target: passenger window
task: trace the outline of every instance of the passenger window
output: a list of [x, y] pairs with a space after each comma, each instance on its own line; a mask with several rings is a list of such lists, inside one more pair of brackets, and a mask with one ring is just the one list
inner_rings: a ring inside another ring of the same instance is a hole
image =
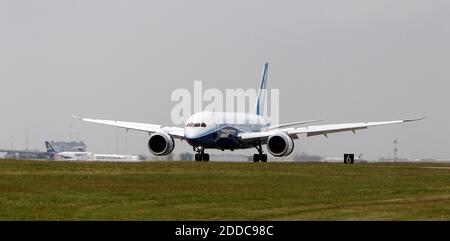
[[205, 123], [201, 123], [201, 127], [206, 127], [206, 124]]
[[200, 125], [200, 123], [195, 123], [194, 127], [199, 127]]

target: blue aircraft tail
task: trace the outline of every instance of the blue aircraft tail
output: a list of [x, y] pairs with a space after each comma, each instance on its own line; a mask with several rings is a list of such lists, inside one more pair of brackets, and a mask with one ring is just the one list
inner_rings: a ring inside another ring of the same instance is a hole
[[45, 143], [47, 153], [51, 154], [55, 154], [56, 152], [56, 151], [52, 145], [47, 141]]
[[263, 116], [264, 114], [264, 107], [267, 94], [267, 85], [268, 73], [269, 63], [265, 63], [264, 66], [262, 77], [259, 88], [256, 102], [255, 109], [255, 113], [258, 115]]

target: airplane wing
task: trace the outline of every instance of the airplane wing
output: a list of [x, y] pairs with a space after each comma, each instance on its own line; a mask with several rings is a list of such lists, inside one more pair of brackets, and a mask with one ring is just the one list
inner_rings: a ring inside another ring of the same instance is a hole
[[78, 117], [80, 116], [72, 116], [73, 118], [88, 122], [100, 124], [117, 127], [122, 128], [129, 130], [143, 131], [150, 133], [161, 132], [165, 132], [175, 138], [184, 139], [184, 129], [179, 127], [164, 127], [160, 125], [132, 122], [128, 122], [112, 120], [93, 119]]
[[238, 134], [239, 138], [244, 141], [251, 140], [265, 140], [272, 135], [278, 133], [284, 133], [294, 138], [298, 138], [299, 135], [305, 135], [308, 137], [318, 135], [322, 135], [326, 136], [331, 133], [350, 131], [356, 132], [356, 130], [365, 129], [369, 127], [374, 126], [386, 125], [416, 121], [424, 119], [423, 117], [418, 119], [411, 119], [391, 121], [375, 122], [348, 123], [343, 124], [339, 124], [319, 125], [296, 128], [289, 128], [276, 130], [272, 131], [258, 132], [242, 133]]
[[315, 122], [319, 122], [323, 120], [321, 119], [317, 119], [319, 120], [312, 120], [297, 122], [290, 123], [278, 125], [274, 125], [270, 126], [267, 128], [268, 130], [279, 129], [286, 127], [295, 126], [306, 124], [312, 123]]

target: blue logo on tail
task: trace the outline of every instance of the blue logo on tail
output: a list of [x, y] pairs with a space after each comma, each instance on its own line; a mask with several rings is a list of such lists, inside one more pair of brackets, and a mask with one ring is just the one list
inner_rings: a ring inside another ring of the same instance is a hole
[[56, 152], [56, 151], [52, 145], [47, 141], [45, 142], [47, 153], [51, 154], [55, 154]]

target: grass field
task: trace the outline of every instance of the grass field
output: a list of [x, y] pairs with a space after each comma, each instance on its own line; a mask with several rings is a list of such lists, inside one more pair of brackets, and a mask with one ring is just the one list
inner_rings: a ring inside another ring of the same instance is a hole
[[438, 164], [357, 164], [353, 165], [308, 163], [231, 163], [161, 162], [127, 163], [14, 161], [0, 161], [0, 220], [431, 220], [450, 220], [450, 165]]

